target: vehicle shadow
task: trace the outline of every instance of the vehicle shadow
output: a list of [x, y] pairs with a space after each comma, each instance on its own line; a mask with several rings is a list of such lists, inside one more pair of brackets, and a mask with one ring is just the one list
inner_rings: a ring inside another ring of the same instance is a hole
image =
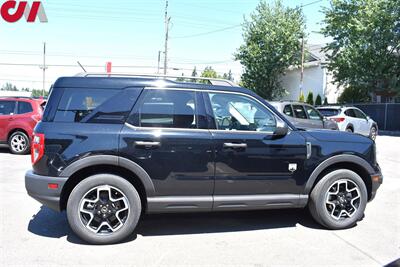
[[[314, 222], [306, 210], [302, 209], [292, 209], [288, 210], [245, 211], [218, 212], [196, 213], [164, 214], [143, 215], [133, 235], [124, 242], [128, 242], [136, 239], [137, 235], [148, 236], [178, 235], [212, 233], [220, 233], [244, 231], [273, 229], [278, 228], [295, 227], [299, 224], [306, 227], [316, 229], [322, 229], [319, 225]], [[66, 213], [58, 213], [44, 206], [42, 206], [39, 212], [33, 216], [28, 225], [28, 231], [37, 235], [52, 238], [60, 238], [66, 236], [69, 242], [79, 244], [86, 244], [75, 235], [69, 227], [67, 220]]]
[[9, 149], [8, 146], [4, 145], [1, 145], [0, 148], [0, 153], [4, 153], [11, 154]]

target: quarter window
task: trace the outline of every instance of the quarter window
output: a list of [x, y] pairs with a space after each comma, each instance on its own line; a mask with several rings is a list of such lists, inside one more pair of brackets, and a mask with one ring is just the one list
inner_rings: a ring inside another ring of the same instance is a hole
[[245, 96], [233, 94], [219, 93], [208, 93], [217, 127], [217, 129], [224, 130], [229, 130], [233, 131], [237, 130], [248, 131], [262, 131], [273, 132], [276, 127], [276, 119], [272, 112], [271, 112], [255, 100]]
[[19, 101], [18, 104], [18, 114], [23, 114], [33, 112], [32, 106], [31, 103], [27, 102], [25, 102]]
[[0, 101], [0, 115], [13, 115], [15, 111], [15, 106], [16, 102], [14, 101]]
[[345, 115], [356, 118], [356, 115], [353, 109], [349, 109], [344, 112], [345, 114]]
[[288, 116], [293, 117], [293, 113], [292, 109], [290, 105], [285, 105], [284, 110], [283, 108], [283, 113]]
[[136, 118], [134, 124], [143, 127], [177, 128], [197, 128], [196, 118], [195, 114], [197, 108], [195, 99], [195, 92], [191, 91], [177, 90], [161, 90], [151, 89], [146, 91], [146, 93], [140, 103], [139, 110], [135, 113]]

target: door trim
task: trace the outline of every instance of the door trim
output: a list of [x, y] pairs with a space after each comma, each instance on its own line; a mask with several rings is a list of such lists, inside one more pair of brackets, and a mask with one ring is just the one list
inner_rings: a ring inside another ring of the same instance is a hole
[[148, 197], [147, 200], [147, 212], [150, 213], [186, 212], [211, 211], [238, 210], [259, 210], [283, 208], [301, 208], [306, 206], [308, 201], [308, 195], [290, 194], [261, 194], [257, 195], [228, 195], [206, 196], [170, 196]]

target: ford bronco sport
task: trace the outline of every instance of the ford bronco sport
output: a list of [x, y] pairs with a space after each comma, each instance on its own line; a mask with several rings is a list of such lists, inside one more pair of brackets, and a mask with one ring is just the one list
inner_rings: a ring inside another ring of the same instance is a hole
[[324, 227], [331, 229], [341, 229], [353, 226], [363, 217], [367, 202], [373, 199], [382, 181], [382, 176], [375, 155], [375, 142], [366, 137], [344, 132], [324, 130], [298, 130], [267, 102], [251, 91], [231, 84], [223, 86], [220, 80], [209, 80], [207, 84], [191, 82], [177, 82], [167, 77], [122, 76], [93, 74], [87, 74], [80, 77], [59, 78], [54, 85], [41, 122], [35, 128], [31, 154], [33, 170], [27, 171], [25, 179], [28, 194], [46, 206], [58, 211], [66, 210], [69, 225], [78, 236], [89, 243], [106, 244], [118, 242], [128, 237], [134, 230], [142, 213], [244, 210], [308, 207], [313, 218]]

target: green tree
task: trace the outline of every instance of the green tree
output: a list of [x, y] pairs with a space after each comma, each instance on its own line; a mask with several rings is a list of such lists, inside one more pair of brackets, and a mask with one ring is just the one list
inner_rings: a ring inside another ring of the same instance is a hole
[[[32, 89], [32, 93], [31, 96], [34, 97], [42, 97], [43, 90], [39, 89]], [[49, 94], [49, 92], [45, 90], [44, 93], [44, 97], [47, 97]]]
[[338, 103], [342, 103], [340, 104], [347, 103], [368, 102], [371, 100], [366, 88], [364, 87], [348, 87], [344, 89], [344, 90], [341, 94], [338, 99]]
[[300, 53], [301, 47], [300, 38], [304, 36], [305, 24], [305, 20], [301, 8], [295, 8], [285, 7], [280, 0], [268, 5], [264, 0], [260, 2], [253, 13], [245, 21], [243, 25], [243, 34], [244, 44], [241, 45], [235, 54], [235, 59], [240, 61], [244, 68], [243, 74], [241, 78], [245, 86], [253, 90], [262, 97], [270, 100], [282, 95], [285, 91], [280, 82], [282, 76], [287, 68], [292, 65], [298, 65], [300, 61]]
[[[185, 78], [181, 77], [178, 77], [176, 80], [176, 81], [181, 82], [185, 81]], [[184, 74], [183, 72], [181, 76], [184, 76]]]
[[299, 102], [303, 102], [304, 103], [305, 102], [305, 98], [303, 92], [301, 91], [299, 98]]
[[322, 99], [320, 95], [321, 94], [318, 94], [315, 101], [315, 106], [321, 106], [322, 104]]
[[14, 85], [10, 83], [7, 83], [3, 85], [1, 89], [3, 91], [18, 91], [17, 87]]
[[224, 73], [222, 77], [224, 79], [228, 80], [233, 81], [233, 75], [231, 70], [230, 69], [228, 73]]
[[191, 76], [193, 77], [197, 77], [197, 71], [196, 66], [195, 66], [192, 72]]
[[326, 96], [324, 99], [323, 105], [329, 105], [327, 98]]
[[399, 0], [331, 0], [331, 4], [329, 8], [324, 9], [325, 16], [324, 25], [322, 32], [325, 36], [334, 39], [324, 49], [328, 60], [327, 67], [334, 74], [335, 80], [339, 85], [343, 85], [347, 87], [351, 87], [350, 91], [365, 89], [364, 93], [368, 94], [378, 90], [400, 90], [400, 6]]
[[314, 105], [314, 101], [313, 92], [309, 91], [308, 93], [306, 102], [311, 105]]
[[[201, 77], [210, 78], [219, 78], [217, 73], [211, 66], [207, 66], [203, 71], [201, 74]], [[209, 84], [209, 81], [205, 80], [201, 80], [202, 83], [206, 83]]]

